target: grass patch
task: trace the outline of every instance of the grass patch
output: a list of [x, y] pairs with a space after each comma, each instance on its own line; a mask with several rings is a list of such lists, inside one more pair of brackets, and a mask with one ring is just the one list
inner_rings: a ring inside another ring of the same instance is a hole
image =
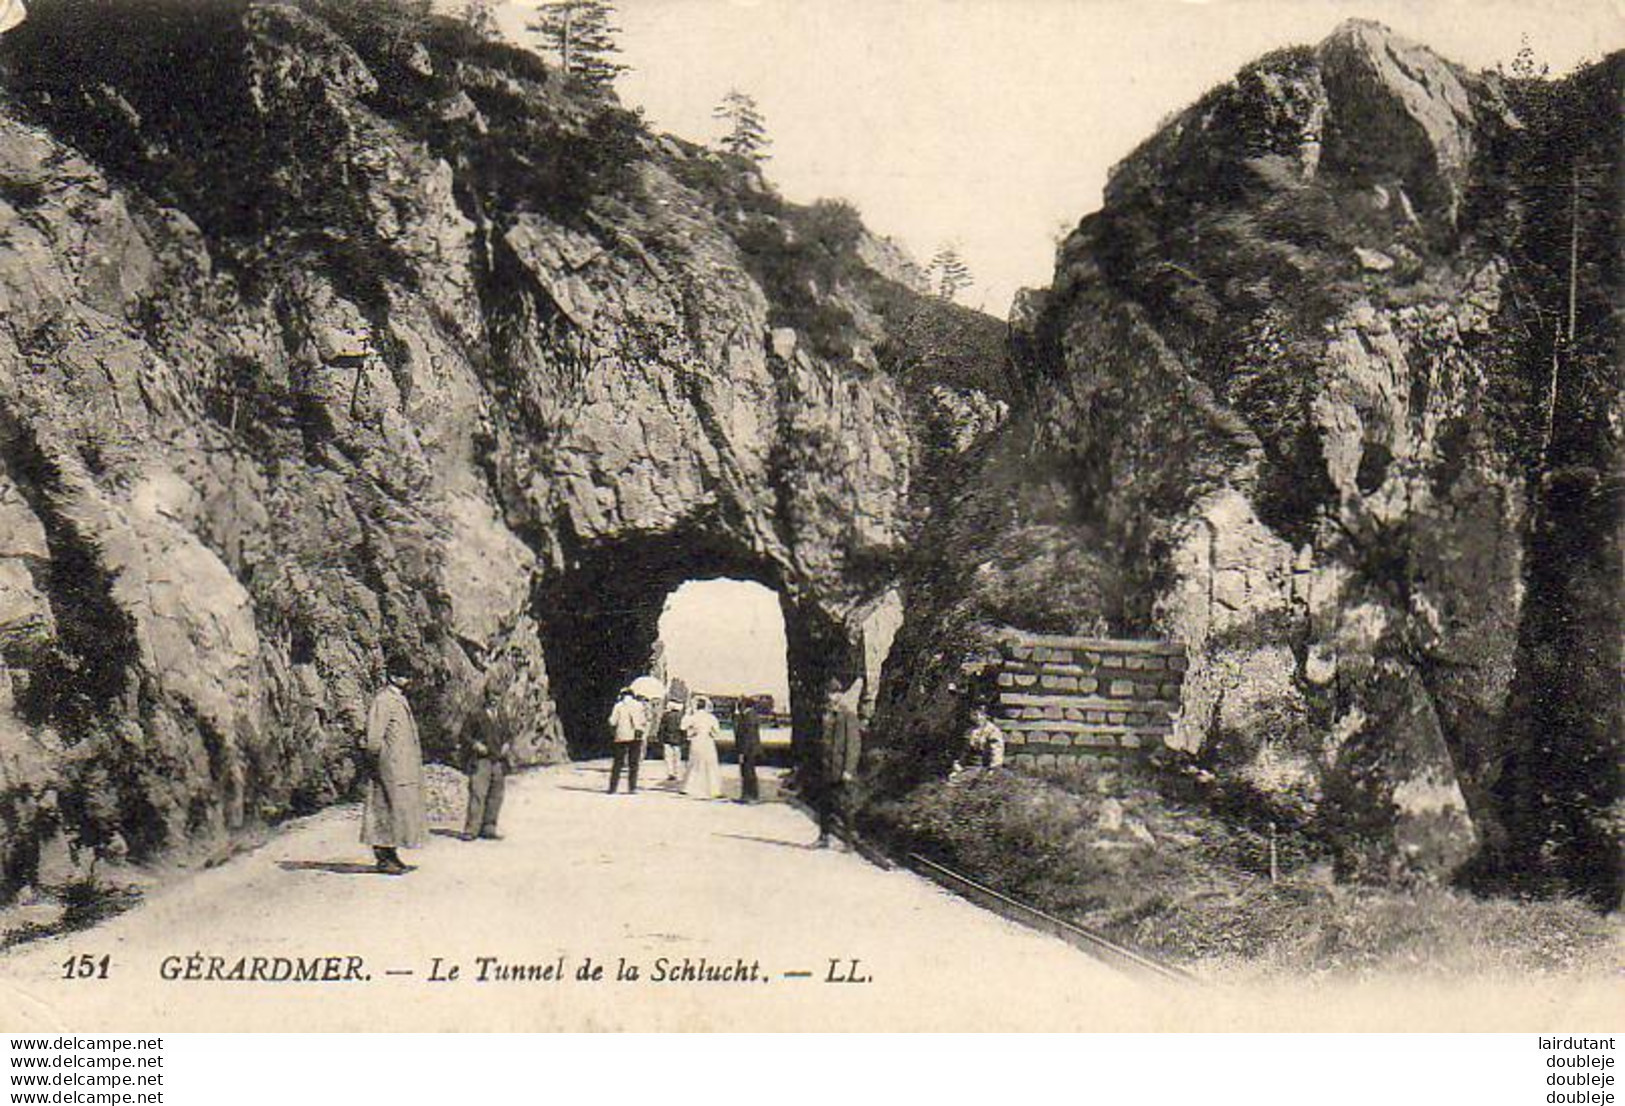
[[1282, 878], [1269, 882], [1267, 841], [1255, 828], [1170, 799], [1160, 790], [1156, 768], [1126, 765], [1095, 770], [1059, 769], [1041, 774], [1003, 770], [965, 772], [952, 780], [927, 783], [900, 800], [879, 804], [870, 812], [877, 831], [895, 847], [921, 853], [1023, 901], [1206, 976], [1238, 979], [1311, 974], [1503, 975], [1616, 969], [1620, 945], [1619, 922], [1570, 901], [1483, 900], [1449, 888], [1397, 890], [1334, 884], [1325, 855], [1310, 841], [1289, 833], [1277, 842]]
[[[63, 887], [57, 897], [61, 912], [43, 909], [13, 908], [0, 914], [0, 949], [7, 949], [31, 941], [83, 930], [124, 912], [141, 902], [142, 894], [137, 888], [104, 885], [89, 879], [73, 882]], [[20, 915], [12, 924], [6, 925], [6, 913]], [[36, 920], [31, 914], [43, 915], [54, 914], [49, 920]]]

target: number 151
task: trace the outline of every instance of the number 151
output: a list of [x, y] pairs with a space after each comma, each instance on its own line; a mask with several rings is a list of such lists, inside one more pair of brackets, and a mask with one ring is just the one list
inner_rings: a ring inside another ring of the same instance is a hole
[[63, 979], [108, 979], [110, 965], [110, 953], [98, 959], [88, 954], [81, 954], [69, 958], [62, 963]]

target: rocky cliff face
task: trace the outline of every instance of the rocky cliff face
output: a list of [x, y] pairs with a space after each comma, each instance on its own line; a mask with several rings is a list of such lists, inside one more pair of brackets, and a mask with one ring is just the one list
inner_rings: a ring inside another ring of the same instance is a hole
[[641, 669], [668, 589], [688, 577], [727, 574], [767, 581], [783, 594], [802, 688], [875, 655], [893, 563], [911, 524], [912, 422], [935, 419], [932, 386], [911, 384], [909, 331], [999, 330], [921, 299], [917, 273], [844, 205], [786, 206], [745, 165], [646, 131], [628, 111], [566, 90], [533, 56], [481, 41], [409, 4], [106, 4], [32, 3], [30, 20], [0, 43], [0, 814], [8, 889], [38, 880], [42, 854], [81, 870], [92, 855], [142, 857], [343, 798], [354, 783], [349, 751], [386, 662], [409, 665], [429, 756], [456, 761], [458, 728], [482, 682], [490, 685], [530, 761], [592, 747], [614, 686]]
[[1261, 60], [1178, 117], [1117, 168], [1105, 204], [1062, 245], [1052, 288], [1019, 301], [1008, 337], [1021, 371], [1010, 378], [999, 325], [918, 295], [918, 273], [841, 203], [788, 206], [746, 165], [652, 133], [616, 105], [569, 91], [540, 63], [404, 1], [146, 4], [40, 0], [0, 46], [0, 857], [7, 891], [80, 873], [92, 856], [147, 858], [343, 798], [355, 782], [349, 749], [386, 662], [408, 665], [430, 757], [452, 761], [471, 698], [488, 685], [528, 760], [592, 749], [613, 688], [645, 664], [665, 594], [684, 579], [725, 574], [767, 582], [784, 597], [798, 734], [808, 737], [827, 674], [887, 669], [876, 735], [879, 778], [901, 786], [951, 759], [963, 702], [947, 691], [985, 658], [991, 627], [1175, 637], [1191, 647], [1184, 711], [1168, 763], [1209, 781], [1214, 800], [1320, 841], [1353, 877], [1442, 878], [1466, 864], [1613, 901], [1618, 759], [1620, 395], [1612, 385], [1616, 217], [1594, 165], [1617, 165], [1617, 61], [1547, 90], [1469, 74], [1369, 23]]
[[[1470, 74], [1383, 28], [1352, 22], [1316, 47], [1266, 57], [1178, 116], [1115, 169], [1100, 213], [1087, 217], [1060, 248], [1053, 287], [1020, 299], [1011, 324], [1024, 374], [1026, 430], [994, 445], [934, 523], [933, 547], [947, 553], [914, 579], [903, 637], [920, 662], [893, 682], [887, 708], [894, 728], [929, 744], [949, 724], [942, 685], [976, 667], [986, 650], [984, 626], [997, 623], [1172, 637], [1189, 645], [1192, 665], [1175, 743], [1217, 790], [1239, 793], [1258, 815], [1300, 827], [1325, 842], [1346, 874], [1381, 879], [1448, 876], [1469, 862], [1617, 902], [1620, 403], [1609, 304], [1617, 226], [1605, 188], [1574, 201], [1574, 255], [1580, 268], [1578, 333], [1552, 336], [1573, 261], [1540, 236], [1571, 229], [1569, 211], [1535, 199], [1539, 166], [1558, 161], [1617, 166], [1618, 59], [1567, 81], [1560, 91]], [[1529, 701], [1528, 686], [1562, 687], [1588, 704], [1559, 719]], [[1551, 175], [1562, 178], [1546, 193], [1569, 197], [1568, 162]], [[1561, 530], [1566, 550], [1555, 555], [1544, 536]], [[1530, 747], [1531, 731], [1562, 735]]]

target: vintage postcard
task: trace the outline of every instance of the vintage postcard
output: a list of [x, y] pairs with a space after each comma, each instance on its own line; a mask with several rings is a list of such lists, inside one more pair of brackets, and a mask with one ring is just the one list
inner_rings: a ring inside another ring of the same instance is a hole
[[1619, 331], [1622, 30], [1617, 3], [1431, 0], [0, 0], [0, 1030], [1424, 1030], [1617, 1032], [1621, 1003], [1622, 438]]

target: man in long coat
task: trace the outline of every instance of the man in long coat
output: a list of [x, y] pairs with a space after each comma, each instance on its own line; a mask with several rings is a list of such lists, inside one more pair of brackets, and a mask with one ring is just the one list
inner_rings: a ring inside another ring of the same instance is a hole
[[397, 848], [421, 846], [426, 836], [423, 767], [418, 729], [403, 691], [407, 678], [400, 672], [391, 672], [390, 681], [376, 695], [370, 709], [363, 749], [366, 756], [368, 775], [362, 819], [361, 840], [373, 849], [379, 872], [398, 876], [409, 870], [397, 853]]
[[828, 848], [832, 831], [838, 832], [849, 848], [857, 845], [852, 813], [855, 783], [862, 751], [861, 723], [858, 708], [863, 689], [861, 678], [848, 689], [843, 690], [837, 677], [832, 677], [829, 683], [827, 705], [823, 716], [822, 745], [816, 768], [818, 779], [813, 798], [819, 814], [819, 836], [815, 847]]

